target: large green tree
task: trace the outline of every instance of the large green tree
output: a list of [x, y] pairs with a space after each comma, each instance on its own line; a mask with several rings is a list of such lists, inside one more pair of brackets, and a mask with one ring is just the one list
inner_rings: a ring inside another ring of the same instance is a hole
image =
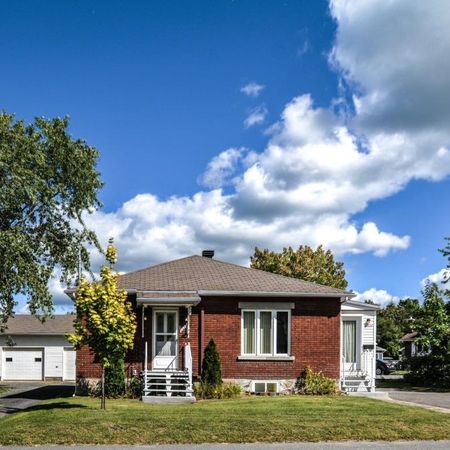
[[404, 334], [415, 331], [415, 323], [421, 308], [418, 299], [407, 298], [399, 301], [398, 304], [391, 303], [377, 313], [377, 344], [387, 350], [387, 355], [395, 358], [399, 357], [401, 345], [400, 339]]
[[271, 251], [267, 249], [261, 250], [256, 247], [254, 254], [251, 258], [251, 267], [279, 274], [297, 278], [341, 289], [345, 289], [348, 284], [345, 278], [345, 272], [343, 262], [335, 261], [333, 254], [330, 250], [326, 250], [320, 245], [315, 250], [309, 246], [305, 245], [301, 245], [296, 251], [291, 247], [285, 248], [280, 252]]
[[94, 233], [86, 228], [82, 218], [83, 213], [100, 206], [97, 194], [102, 185], [96, 166], [99, 154], [97, 150], [80, 139], [74, 139], [68, 132], [69, 122], [67, 118], [44, 119], [36, 118], [33, 123], [28, 124], [4, 112], [0, 114], [0, 328], [13, 312], [16, 296], [20, 294], [26, 297], [31, 313], [51, 314], [53, 307], [52, 298], [48, 289], [48, 283], [56, 268], [60, 269], [66, 281], [75, 276], [80, 265], [85, 269], [89, 268], [88, 246], [97, 243]]
[[444, 292], [440, 289], [436, 283], [430, 283], [425, 286], [423, 293], [424, 299], [423, 306], [417, 319], [415, 325], [415, 329], [418, 333], [418, 337], [416, 341], [423, 349], [429, 351], [434, 354], [438, 354], [449, 355], [450, 351], [450, 317], [447, 312], [445, 296]]
[[434, 283], [430, 283], [425, 286], [423, 293], [424, 299], [423, 305], [415, 323], [415, 328], [418, 333], [416, 343], [422, 352], [417, 356], [413, 357], [409, 360], [411, 370], [405, 379], [414, 384], [435, 386], [449, 388], [450, 386], [450, 316], [447, 309], [448, 301], [448, 295]]

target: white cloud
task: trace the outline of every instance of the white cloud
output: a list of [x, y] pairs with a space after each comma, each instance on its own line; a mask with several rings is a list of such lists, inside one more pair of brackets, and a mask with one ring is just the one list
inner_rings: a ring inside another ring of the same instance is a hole
[[426, 2], [412, 2], [408, 0], [385, 1], [369, 0], [358, 1], [348, 0], [331, 0], [331, 11], [337, 22], [338, 26], [336, 41], [332, 54], [332, 60], [336, 63], [345, 79], [355, 87], [354, 94], [358, 111], [357, 120], [366, 130], [382, 132], [404, 130], [410, 132], [414, 132], [445, 127], [450, 117], [450, 86], [448, 74], [450, 70], [450, 61], [447, 56], [450, 45], [450, 10], [447, 0], [430, 0]]
[[305, 39], [301, 45], [297, 50], [297, 56], [300, 57], [301, 57], [307, 53], [310, 49], [310, 43], [308, 39]]
[[[363, 302], [366, 300], [371, 300], [375, 303], [384, 306], [392, 302], [397, 303], [403, 298], [409, 298], [409, 296], [400, 297], [392, 294], [387, 291], [382, 289], [370, 288], [363, 292], [355, 292], [356, 295], [355, 300]], [[420, 284], [421, 290], [425, 287], [428, 282], [435, 283], [440, 287], [444, 289], [449, 289], [449, 284], [444, 282], [448, 277], [449, 273], [449, 269], [445, 268], [429, 275], [421, 280]]]
[[244, 122], [245, 127], [248, 128], [252, 126], [262, 124], [265, 120], [267, 116], [268, 112], [267, 108], [265, 106], [261, 105], [251, 109], [249, 114], [246, 118]]
[[265, 87], [264, 85], [255, 82], [251, 82], [245, 85], [246, 86], [241, 87], [240, 91], [246, 95], [250, 97], [258, 97], [262, 91]]
[[445, 289], [450, 289], [450, 282], [446, 282], [449, 278], [450, 272], [448, 268], [444, 268], [435, 273], [433, 273], [421, 280], [421, 286], [423, 289], [428, 282], [437, 284], [441, 287]]
[[[201, 179], [208, 188], [191, 196], [160, 199], [150, 193], [139, 194], [114, 211], [96, 213], [86, 220], [105, 242], [109, 236], [115, 236], [120, 252], [120, 269], [129, 270], [199, 252], [204, 248], [214, 248], [219, 259], [247, 264], [255, 246], [279, 249], [287, 245], [325, 245], [338, 254], [371, 252], [380, 257], [409, 246], [410, 237], [397, 235], [391, 230], [380, 230], [377, 224], [369, 220], [365, 223], [355, 223], [354, 215], [365, 210], [369, 203], [392, 195], [403, 189], [411, 180], [420, 179], [438, 181], [450, 174], [450, 129], [447, 125], [450, 114], [450, 86], [448, 49], [450, 45], [449, 8], [444, 7], [445, 3], [397, 1], [385, 2], [335, 0], [330, 9], [337, 22], [337, 36], [330, 59], [354, 100], [355, 113], [341, 115], [334, 112], [335, 100], [328, 108], [315, 106], [310, 95], [294, 97], [285, 107], [278, 122], [271, 127], [266, 148], [259, 152], [244, 152], [238, 148], [228, 149], [212, 159]], [[256, 97], [264, 87], [254, 82], [242, 88], [244, 94]], [[370, 294], [389, 297], [385, 291], [373, 290]]]
[[206, 187], [215, 188], [220, 187], [230, 182], [229, 177], [235, 174], [238, 164], [243, 159], [243, 155], [247, 150], [242, 147], [240, 148], [230, 148], [222, 152], [216, 156], [209, 162], [205, 171], [199, 179], [199, 182]]
[[375, 289], [376, 288], [371, 288], [361, 293], [356, 292], [356, 296], [354, 299], [357, 301], [363, 302], [367, 300], [371, 300], [378, 305], [385, 306], [391, 303], [397, 303], [400, 299], [400, 297], [391, 294], [385, 290]]

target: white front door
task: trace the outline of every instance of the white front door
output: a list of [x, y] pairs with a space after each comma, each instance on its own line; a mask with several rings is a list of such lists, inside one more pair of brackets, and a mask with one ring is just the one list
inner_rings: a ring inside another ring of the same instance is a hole
[[344, 360], [344, 367], [346, 371], [354, 371], [359, 369], [359, 364], [358, 339], [358, 320], [343, 320], [343, 330], [342, 343], [343, 347], [342, 352]]
[[153, 369], [177, 369], [178, 367], [177, 359], [178, 349], [178, 311], [174, 310], [154, 310], [153, 319]]

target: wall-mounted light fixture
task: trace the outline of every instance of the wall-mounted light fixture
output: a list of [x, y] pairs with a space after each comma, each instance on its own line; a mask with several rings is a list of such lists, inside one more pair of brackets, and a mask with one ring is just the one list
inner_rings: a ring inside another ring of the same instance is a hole
[[372, 323], [371, 318], [367, 318], [365, 322], [365, 327], [369, 327], [371, 324]]

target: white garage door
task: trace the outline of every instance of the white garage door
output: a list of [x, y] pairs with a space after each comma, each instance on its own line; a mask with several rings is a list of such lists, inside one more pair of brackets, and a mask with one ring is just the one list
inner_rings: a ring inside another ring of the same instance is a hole
[[3, 349], [3, 371], [5, 380], [42, 380], [43, 376], [43, 349], [19, 349]]
[[66, 380], [75, 380], [75, 371], [76, 351], [74, 350], [69, 348], [65, 348], [64, 350], [63, 369], [63, 379]]

